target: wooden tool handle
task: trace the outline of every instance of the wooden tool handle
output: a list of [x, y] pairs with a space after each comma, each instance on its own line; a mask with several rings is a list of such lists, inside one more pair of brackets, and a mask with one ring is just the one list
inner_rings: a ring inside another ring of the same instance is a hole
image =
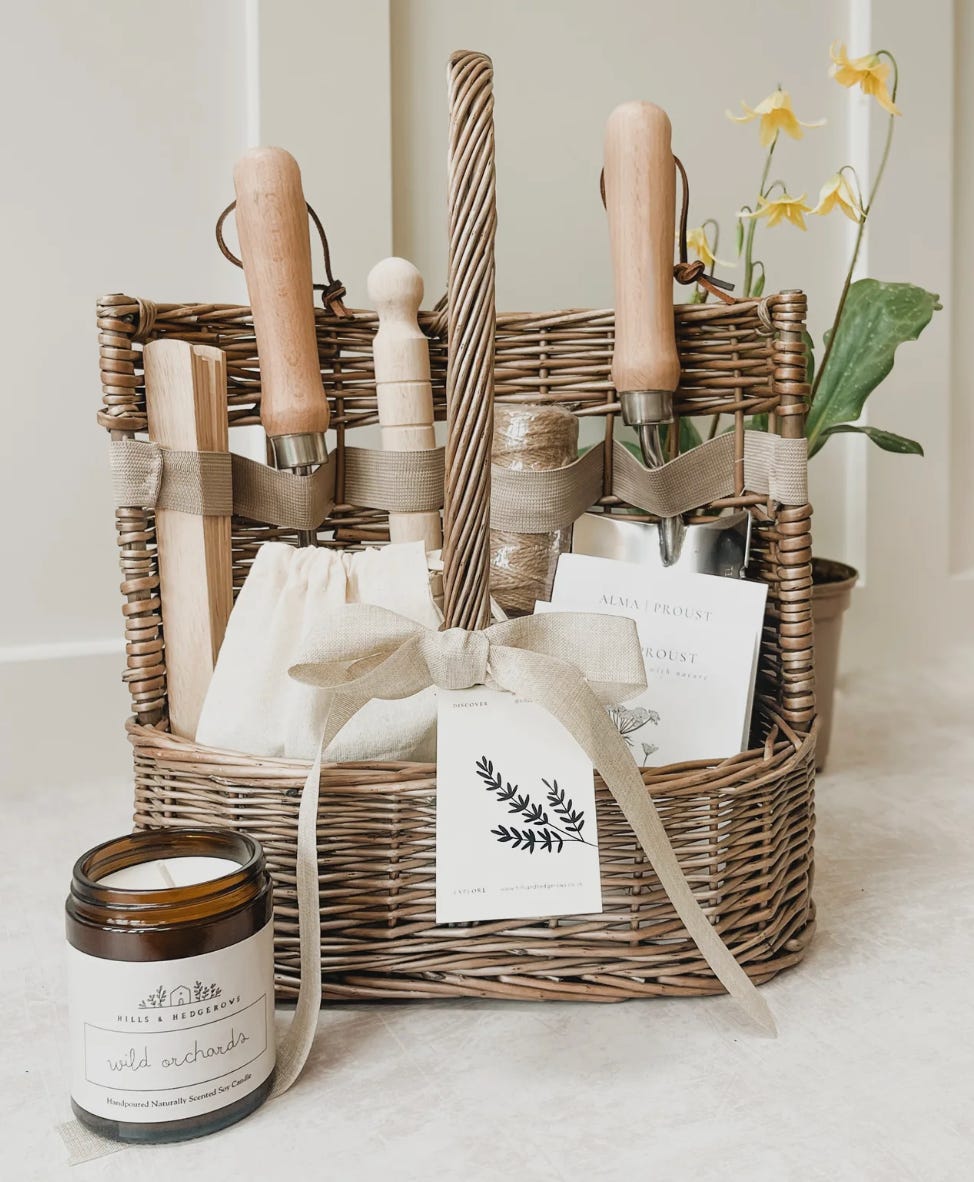
[[[170, 729], [175, 734], [193, 739], [232, 605], [231, 516], [202, 516], [158, 508], [155, 515], [162, 607], [164, 620]], [[147, 419], [150, 439], [172, 450], [228, 452], [227, 390], [225, 354], [219, 349], [167, 338], [147, 344], [144, 351]]]
[[[369, 296], [378, 313], [379, 327], [373, 343], [378, 411], [384, 450], [406, 451], [430, 449], [436, 447], [428, 342], [418, 325], [418, 311], [425, 290], [420, 272], [408, 260], [392, 257], [379, 262], [370, 272], [367, 282]], [[427, 550], [438, 550], [443, 543], [439, 512], [390, 514], [390, 536], [392, 541], [423, 540]]]
[[298, 164], [288, 152], [275, 146], [249, 150], [234, 167], [237, 229], [256, 335], [261, 368], [261, 419], [267, 436], [322, 434], [328, 429], [329, 411], [321, 380], [315, 331], [310, 242], [307, 211]]
[[605, 192], [608, 217], [615, 291], [615, 343], [612, 368], [613, 383], [618, 391], [657, 390], [672, 392], [679, 383], [680, 367], [675, 340], [672, 287], [675, 222], [675, 167], [672, 155], [670, 119], [662, 109], [648, 102], [628, 102], [614, 109], [607, 123], [604, 142]]

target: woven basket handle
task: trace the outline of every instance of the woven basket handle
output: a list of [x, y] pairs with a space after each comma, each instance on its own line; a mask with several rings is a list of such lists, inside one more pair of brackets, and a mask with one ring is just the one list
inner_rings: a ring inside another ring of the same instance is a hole
[[448, 68], [450, 115], [449, 144], [449, 215], [447, 411], [446, 474], [444, 510], [444, 610], [446, 627], [481, 628], [489, 622], [488, 582], [490, 473], [495, 326], [495, 267], [494, 244], [496, 226], [492, 64], [486, 55], [460, 50], [451, 56]]

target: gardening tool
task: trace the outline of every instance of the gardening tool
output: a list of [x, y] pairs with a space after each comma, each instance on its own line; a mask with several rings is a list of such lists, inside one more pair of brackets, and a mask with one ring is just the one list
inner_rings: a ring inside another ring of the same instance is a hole
[[[155, 517], [162, 608], [165, 621], [165, 655], [170, 728], [175, 735], [193, 738], [232, 606], [231, 513], [203, 515], [157, 507]], [[149, 439], [163, 447], [178, 451], [229, 453], [225, 355], [221, 349], [165, 338], [148, 343], [143, 350]]]
[[[314, 759], [333, 698], [326, 690], [297, 682], [288, 675], [310, 629], [326, 627], [331, 615], [352, 601], [386, 607], [435, 629], [443, 620], [430, 594], [427, 557], [420, 540], [350, 553], [316, 546], [314, 532], [300, 534], [301, 548], [271, 542], [262, 544], [238, 595], [197, 729], [197, 743], [275, 757]], [[261, 362], [262, 420], [277, 466], [304, 472], [327, 458], [323, 439], [330, 419], [321, 380], [313, 317], [310, 246], [305, 205], [297, 163], [282, 149], [262, 148], [247, 153], [235, 168], [238, 231]], [[396, 759], [427, 761], [434, 757], [436, 704], [432, 691], [399, 699], [371, 703], [355, 726], [346, 727], [326, 754], [333, 760]], [[420, 376], [414, 363], [409, 376]]]
[[[648, 102], [627, 102], [616, 108], [608, 118], [604, 148], [604, 181], [614, 276], [615, 332], [612, 372], [624, 422], [637, 430], [645, 466], [658, 469], [664, 462], [660, 425], [673, 423], [673, 395], [680, 378], [672, 305], [672, 269], [675, 216], [675, 173], [669, 118], [662, 109]], [[707, 573], [742, 577], [746, 566], [749, 514], [740, 513], [688, 527], [681, 516], [664, 518], [658, 524], [627, 521], [615, 514], [583, 514], [574, 526], [573, 551]]]
[[[373, 342], [377, 404], [383, 450], [414, 451], [436, 448], [433, 420], [433, 405], [428, 341], [418, 325], [418, 312], [424, 290], [423, 279], [416, 267], [405, 259], [390, 257], [377, 264], [370, 272], [367, 282], [368, 294], [378, 314], [379, 326]], [[442, 529], [439, 511], [391, 514], [389, 520], [391, 542], [423, 541], [427, 552], [438, 550], [442, 547]]]
[[[306, 205], [297, 161], [282, 148], [262, 147], [248, 151], [235, 166], [236, 222], [261, 365], [261, 421], [269, 442], [274, 465], [305, 475], [327, 460], [326, 433], [329, 423], [329, 410], [322, 383], [315, 330], [310, 243]], [[300, 531], [300, 546], [317, 545], [316, 531]]]

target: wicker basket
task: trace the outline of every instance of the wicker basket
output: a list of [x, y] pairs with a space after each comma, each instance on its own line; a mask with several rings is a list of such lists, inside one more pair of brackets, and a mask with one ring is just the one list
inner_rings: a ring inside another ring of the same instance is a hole
[[[813, 930], [812, 877], [814, 734], [809, 506], [787, 509], [743, 490], [744, 417], [767, 411], [773, 432], [800, 437], [805, 406], [804, 296], [792, 291], [758, 300], [677, 306], [675, 316], [683, 373], [676, 404], [679, 415], [733, 415], [740, 494], [719, 504], [748, 507], [754, 524], [752, 572], [769, 585], [751, 749], [719, 763], [698, 762], [645, 770], [644, 777], [688, 881], [730, 949], [757, 983], [800, 961]], [[318, 835], [324, 996], [364, 998], [466, 996], [610, 1000], [646, 995], [691, 996], [723, 991], [687, 935], [612, 797], [597, 781], [604, 914], [597, 916], [437, 926], [434, 919], [435, 765], [376, 763], [326, 766], [322, 773]], [[613, 322], [611, 310], [494, 315], [493, 301], [493, 146], [490, 62], [466, 52], [451, 59], [450, 299], [446, 311], [420, 317], [430, 338], [436, 415], [448, 421], [444, 580], [447, 623], [472, 628], [486, 623], [491, 393], [504, 402], [559, 402], [604, 422], [608, 462], [617, 402], [609, 377]], [[126, 726], [135, 751], [136, 826], [227, 825], [259, 838], [276, 883], [276, 966], [279, 995], [294, 996], [300, 980], [294, 862], [299, 796], [308, 769], [305, 763], [214, 751], [168, 733], [165, 656], [153, 513], [134, 506], [116, 510], [132, 717]], [[98, 321], [104, 400], [99, 422], [118, 439], [146, 429], [140, 344], [164, 336], [217, 345], [228, 354], [230, 426], [258, 423], [260, 377], [249, 308], [209, 304], [158, 304], [114, 294], [99, 302]], [[341, 452], [351, 427], [377, 422], [371, 354], [375, 316], [362, 311], [343, 319], [317, 312], [320, 358]], [[386, 537], [384, 513], [343, 504], [340, 465], [338, 507], [320, 531], [326, 545], [351, 546]], [[235, 518], [233, 525], [234, 586], [238, 589], [260, 544], [269, 539], [295, 540], [292, 532]]]

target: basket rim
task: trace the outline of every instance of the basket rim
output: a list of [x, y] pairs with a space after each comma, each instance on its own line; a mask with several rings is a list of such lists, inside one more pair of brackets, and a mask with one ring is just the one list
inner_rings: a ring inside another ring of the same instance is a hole
[[[806, 732], [795, 732], [798, 743], [783, 733], [770, 745], [766, 743], [718, 760], [698, 760], [639, 769], [648, 789], [658, 786], [660, 796], [695, 794], [712, 778], [723, 776], [742, 780], [739, 789], [729, 788], [723, 794], [730, 796], [755, 788], [786, 773], [806, 759], [813, 750], [819, 724], [816, 717]], [[166, 754], [177, 763], [214, 767], [212, 774], [232, 779], [233, 769], [250, 769], [244, 774], [251, 775], [259, 769], [265, 771], [269, 780], [291, 776], [305, 780], [315, 761], [272, 756], [258, 756], [242, 752], [210, 747], [169, 731], [164, 719], [151, 723], [141, 723], [132, 715], [125, 722], [126, 735], [134, 747], [153, 747], [164, 760]], [[348, 762], [328, 761], [321, 763], [322, 778], [347, 773], [376, 773], [404, 783], [436, 777], [437, 764], [412, 761], [361, 760]], [[755, 766], [767, 768], [752, 779]], [[595, 771], [596, 784], [604, 784], [601, 775]], [[389, 778], [380, 784], [389, 787]]]

